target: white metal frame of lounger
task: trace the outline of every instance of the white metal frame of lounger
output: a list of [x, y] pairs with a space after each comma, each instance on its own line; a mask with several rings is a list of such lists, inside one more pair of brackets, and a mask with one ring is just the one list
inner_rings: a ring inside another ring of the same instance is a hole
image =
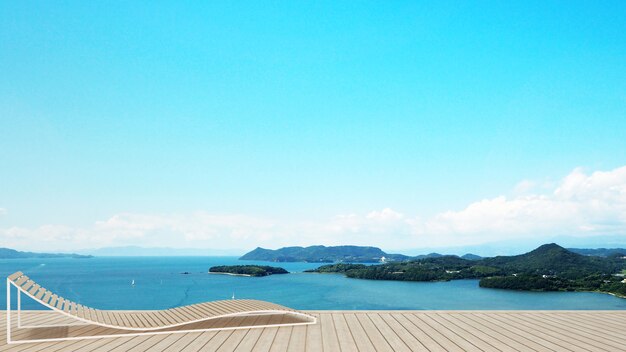
[[[93, 321], [72, 315], [39, 300], [7, 278], [7, 344], [65, 341], [117, 337], [182, 333], [246, 329], [259, 328], [289, 326], [311, 325], [317, 323], [317, 317], [296, 311], [280, 310], [264, 310], [239, 312], [220, 315], [174, 324], [159, 327], [149, 328], [129, 328], [116, 326]], [[108, 328], [129, 333], [124, 333], [105, 335], [79, 336], [71, 337], [51, 338], [28, 340], [12, 340], [11, 335], [11, 285], [17, 288], [17, 328], [42, 327], [52, 327], [75, 326], [94, 325]], [[197, 329], [177, 330], [159, 331], [165, 329], [169, 329], [191, 324], [208, 321], [221, 318], [245, 316], [249, 316], [272, 315], [273, 314], [296, 315], [312, 320], [308, 322], [269, 324], [263, 325], [243, 326]], [[21, 325], [21, 293], [23, 293], [42, 305], [50, 309], [54, 312], [60, 313], [85, 324], [65, 324], [49, 325], [27, 326]]]

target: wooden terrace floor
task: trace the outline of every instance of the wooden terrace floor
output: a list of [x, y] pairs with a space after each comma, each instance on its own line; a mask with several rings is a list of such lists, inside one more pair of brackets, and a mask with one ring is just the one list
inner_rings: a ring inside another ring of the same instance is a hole
[[[328, 352], [373, 351], [626, 351], [626, 311], [318, 311], [310, 312], [318, 317], [318, 325], [279, 327], [137, 336], [54, 342], [46, 342], [6, 345], [6, 311], [0, 311], [0, 351], [82, 351], [271, 351], [324, 351]], [[23, 312], [23, 324], [42, 325], [66, 323], [71, 321], [57, 313], [42, 311]], [[105, 328], [86, 325], [71, 328], [75, 335], [92, 335], [106, 332]], [[33, 334], [27, 328], [13, 332], [13, 338], [17, 340]]]

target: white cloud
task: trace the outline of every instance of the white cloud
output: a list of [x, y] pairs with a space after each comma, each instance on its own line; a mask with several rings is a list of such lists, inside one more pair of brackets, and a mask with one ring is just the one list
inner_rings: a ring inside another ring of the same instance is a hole
[[555, 235], [589, 236], [597, 234], [626, 235], [626, 166], [607, 172], [595, 172], [587, 176], [581, 169], [576, 169], [566, 176], [554, 190], [546, 194], [534, 194], [519, 196], [509, 199], [504, 196], [474, 202], [462, 210], [444, 212], [424, 223], [421, 231], [428, 234], [456, 235], [457, 239], [463, 242], [469, 236], [474, 236], [482, 241], [504, 238]]
[[121, 213], [84, 228], [59, 225], [46, 225], [35, 228], [10, 227], [0, 230], [0, 241], [3, 246], [37, 250], [54, 248], [69, 250], [73, 249], [128, 245], [185, 247], [224, 249], [229, 248], [273, 247], [320, 244], [331, 245], [344, 244], [373, 245], [385, 248], [409, 248], [477, 244], [497, 240], [565, 235], [576, 236], [611, 235], [626, 235], [626, 166], [609, 171], [586, 174], [580, 169], [576, 169], [546, 191], [548, 183], [524, 181], [515, 186], [511, 196], [500, 196], [471, 203], [463, 209], [444, 211], [428, 219], [406, 215], [390, 208], [359, 214], [338, 215], [326, 221], [318, 222], [288, 221], [237, 214], [213, 214], [201, 211], [185, 214], [149, 214]]
[[4, 208], [0, 208], [0, 216], [2, 216], [6, 214], [7, 212], [8, 211]]

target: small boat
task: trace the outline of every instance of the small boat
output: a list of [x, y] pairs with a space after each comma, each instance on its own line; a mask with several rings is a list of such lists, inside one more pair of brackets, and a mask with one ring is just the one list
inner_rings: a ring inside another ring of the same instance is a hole
[[135, 280], [133, 279], [131, 283], [132, 286], [135, 286]]

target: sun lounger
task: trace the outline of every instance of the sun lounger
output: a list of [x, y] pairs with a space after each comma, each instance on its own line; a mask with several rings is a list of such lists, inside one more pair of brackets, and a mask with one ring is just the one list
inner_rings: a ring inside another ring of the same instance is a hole
[[[7, 277], [7, 343], [35, 342], [97, 338], [112, 336], [155, 334], [249, 328], [275, 326], [316, 324], [316, 317], [283, 306], [264, 301], [243, 299], [214, 301], [155, 311], [115, 311], [94, 309], [61, 297], [47, 290], [32, 280], [21, 272], [17, 272]], [[115, 331], [106, 335], [80, 336], [66, 336], [28, 340], [11, 340], [11, 286], [17, 287], [17, 327], [21, 329], [21, 294], [24, 294], [46, 307], [84, 323], [109, 328], [105, 331]], [[231, 326], [214, 322], [207, 324], [202, 324], [209, 321], [246, 316], [261, 316], [270, 315], [288, 316], [289, 319], [273, 319], [274, 323], [270, 324], [268, 319], [254, 319], [255, 323]]]

